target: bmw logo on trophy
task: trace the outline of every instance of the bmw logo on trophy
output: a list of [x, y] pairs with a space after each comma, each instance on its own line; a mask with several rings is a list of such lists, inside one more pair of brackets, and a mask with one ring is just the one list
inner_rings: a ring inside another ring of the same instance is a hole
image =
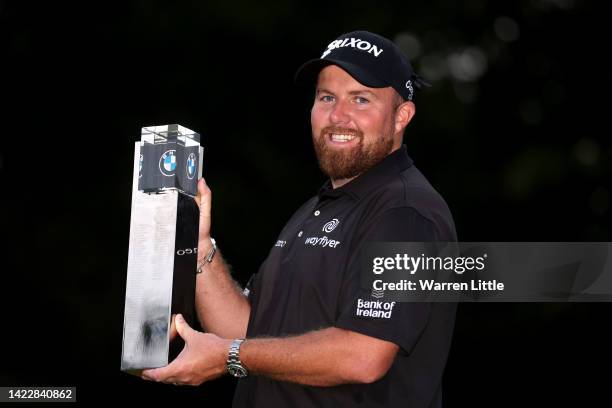
[[142, 369], [166, 366], [180, 352], [182, 339], [178, 336], [171, 343], [170, 334], [171, 315], [181, 313], [191, 325], [195, 319], [194, 307], [199, 211], [193, 198], [197, 193], [197, 181], [202, 172], [203, 149], [200, 145], [200, 135], [180, 125], [142, 127], [141, 140], [135, 143], [129, 249], [124, 318], [121, 370], [136, 374]]

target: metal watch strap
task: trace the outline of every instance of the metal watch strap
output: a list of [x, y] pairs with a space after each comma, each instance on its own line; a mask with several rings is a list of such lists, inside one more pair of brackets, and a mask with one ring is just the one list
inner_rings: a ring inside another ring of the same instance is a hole
[[241, 363], [239, 354], [241, 345], [246, 339], [236, 339], [232, 341], [230, 346], [227, 361], [227, 369], [230, 374], [238, 378], [242, 378], [247, 376], [248, 372], [245, 367]]
[[228, 355], [227, 363], [237, 364], [241, 364], [239, 356], [239, 352], [240, 346], [244, 340], [245, 339], [235, 339], [231, 344]]
[[214, 239], [215, 238], [210, 237], [211, 243], [212, 243], [212, 247], [206, 257], [206, 261], [209, 263], [213, 261], [212, 260], [215, 254], [217, 249], [216, 242]]
[[197, 272], [198, 274], [202, 272], [202, 269], [204, 265], [204, 261], [210, 263], [212, 262], [213, 258], [216, 253], [217, 249], [216, 242], [214, 238], [210, 237], [212, 247], [208, 254], [206, 256], [203, 261], [200, 262], [197, 266]]

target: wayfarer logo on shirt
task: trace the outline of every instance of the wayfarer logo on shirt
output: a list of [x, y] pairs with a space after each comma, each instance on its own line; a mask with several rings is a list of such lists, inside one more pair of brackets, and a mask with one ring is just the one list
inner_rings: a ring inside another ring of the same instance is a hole
[[357, 301], [356, 316], [365, 317], [370, 317], [382, 319], [390, 319], [392, 315], [393, 309], [396, 303], [395, 301], [391, 302], [385, 302], [378, 300], [374, 301], [359, 299]]
[[[307, 245], [326, 247], [331, 248], [335, 248], [340, 245], [340, 241], [331, 239], [324, 235], [323, 237], [309, 237], [305, 238], [304, 244]], [[340, 222], [336, 217], [323, 225], [322, 232], [329, 233], [333, 232], [339, 224]]]
[[309, 237], [305, 239], [305, 245], [320, 246], [322, 247], [335, 248], [340, 245], [340, 241], [330, 239], [326, 236], [322, 236], [324, 237]]

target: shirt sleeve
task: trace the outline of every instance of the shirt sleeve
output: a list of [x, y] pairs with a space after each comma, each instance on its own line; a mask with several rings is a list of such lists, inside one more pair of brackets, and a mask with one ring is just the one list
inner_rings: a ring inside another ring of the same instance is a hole
[[[336, 327], [356, 332], [395, 343], [408, 354], [426, 327], [431, 311], [431, 304], [423, 302], [399, 302], [385, 301], [384, 296], [378, 299], [373, 297], [371, 291], [361, 288], [360, 269], [358, 256], [353, 256], [353, 260], [346, 270], [340, 297], [339, 313], [335, 323]], [[433, 242], [438, 240], [439, 234], [434, 223], [423, 216], [412, 207], [402, 207], [388, 210], [370, 224], [370, 228], [363, 233], [355, 247], [357, 251], [367, 242], [381, 241], [392, 242]]]
[[252, 304], [253, 295], [252, 293], [258, 274], [259, 273], [253, 273], [250, 277], [245, 286], [243, 290], [244, 297], [245, 296], [246, 296], [250, 304]]

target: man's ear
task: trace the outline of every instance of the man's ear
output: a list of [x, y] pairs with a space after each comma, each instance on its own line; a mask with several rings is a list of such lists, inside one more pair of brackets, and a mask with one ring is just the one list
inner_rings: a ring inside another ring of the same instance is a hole
[[407, 101], [400, 104], [396, 110], [395, 119], [395, 133], [402, 133], [414, 116], [416, 111], [415, 104], [411, 101]]

